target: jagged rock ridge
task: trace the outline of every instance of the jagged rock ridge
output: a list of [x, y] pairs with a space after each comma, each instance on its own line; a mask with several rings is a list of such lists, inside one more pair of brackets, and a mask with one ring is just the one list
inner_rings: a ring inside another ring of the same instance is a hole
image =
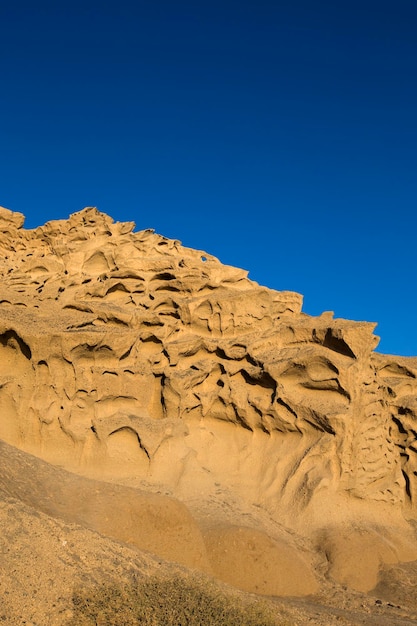
[[[237, 525], [236, 553], [241, 550], [243, 512], [234, 526], [225, 507], [213, 517], [213, 502], [233, 502], [236, 511], [250, 510], [254, 521], [248, 525], [292, 546], [291, 532], [307, 538], [328, 561], [328, 575], [359, 588], [372, 588], [382, 563], [417, 558], [410, 520], [416, 518], [417, 360], [377, 354], [373, 323], [334, 319], [330, 312], [314, 318], [302, 313], [302, 297], [297, 293], [273, 291], [248, 279], [246, 271], [226, 266], [211, 255], [185, 247], [150, 230], [134, 232], [134, 223], [117, 223], [92, 207], [32, 230], [23, 229], [23, 216], [2, 208], [0, 212], [0, 398], [1, 408], [0, 437], [7, 443], [80, 474], [171, 493], [188, 504], [206, 532], [206, 541], [219, 572], [225, 569], [218, 552], [225, 541], [232, 545], [228, 532]], [[363, 567], [349, 561], [347, 554], [366, 554]]]

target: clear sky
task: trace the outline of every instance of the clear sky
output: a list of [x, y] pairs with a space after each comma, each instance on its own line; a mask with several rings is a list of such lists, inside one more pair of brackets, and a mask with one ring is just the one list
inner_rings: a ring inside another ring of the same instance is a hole
[[304, 295], [304, 312], [314, 315], [332, 309], [337, 317], [378, 322], [381, 352], [417, 356], [417, 253], [417, 0], [239, 0], [96, 0], [0, 1], [0, 205], [25, 214], [28, 229], [92, 205], [119, 221], [135, 220], [138, 230], [147, 228], [218, 257], [222, 262], [249, 270], [249, 278], [274, 289], [298, 291]]

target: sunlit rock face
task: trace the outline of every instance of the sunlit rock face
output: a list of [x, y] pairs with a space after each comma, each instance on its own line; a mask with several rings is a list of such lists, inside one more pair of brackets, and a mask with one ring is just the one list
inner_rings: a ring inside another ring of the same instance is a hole
[[[205, 252], [189, 249], [150, 230], [134, 232], [134, 223], [118, 223], [92, 207], [32, 230], [23, 229], [23, 215], [0, 209], [0, 438], [15, 446], [78, 472], [136, 484], [163, 485], [181, 495], [208, 494], [221, 487], [262, 508], [280, 522], [296, 525], [303, 521], [313, 525], [346, 517], [346, 502], [352, 502], [351, 512], [363, 501], [387, 506], [412, 516], [417, 496], [417, 420], [417, 360], [376, 354], [375, 324], [334, 319], [331, 312], [314, 318], [301, 312], [302, 298], [298, 293], [273, 291], [248, 279], [246, 271], [227, 266]], [[340, 507], [325, 508], [337, 496]]]

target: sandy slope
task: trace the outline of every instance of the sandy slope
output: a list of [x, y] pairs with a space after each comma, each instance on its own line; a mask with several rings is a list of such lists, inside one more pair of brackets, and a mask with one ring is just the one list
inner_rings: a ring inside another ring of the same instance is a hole
[[[161, 525], [153, 530], [154, 544], [149, 536], [152, 532], [146, 524], [146, 511], [140, 519], [131, 518], [137, 536], [145, 536], [146, 551], [138, 548], [139, 539], [126, 537], [126, 528], [121, 528], [119, 538], [113, 526], [97, 528], [96, 517], [86, 513], [86, 498], [88, 493], [89, 509], [94, 508], [93, 500], [100, 493], [100, 514], [107, 507], [114, 512], [115, 485], [87, 480], [50, 465], [1, 443], [0, 516], [1, 537], [0, 593], [2, 598], [0, 617], [7, 625], [64, 626], [72, 614], [72, 593], [79, 585], [88, 586], [125, 582], [129, 584], [133, 572], [140, 577], [155, 575], [186, 575], [192, 579], [204, 575], [195, 569], [187, 569], [156, 556], [167, 550], [161, 539]], [[415, 563], [388, 568], [373, 595], [355, 593], [335, 584], [321, 580], [321, 592], [302, 598], [275, 598], [277, 616], [284, 615], [295, 624], [407, 624], [417, 617], [417, 605], [410, 582], [415, 579], [417, 567]], [[178, 507], [196, 539], [194, 544], [190, 536], [185, 543], [182, 532], [175, 537], [175, 525], [178, 521], [178, 509], [166, 509], [165, 520], [168, 527], [171, 522], [169, 559], [190, 563], [199, 548], [197, 564], [201, 570], [201, 537], [198, 526], [178, 502]], [[131, 494], [134, 490], [121, 487], [120, 493]], [[148, 496], [138, 492], [142, 505]], [[148, 498], [153, 505], [159, 498], [152, 495]], [[286, 555], [274, 554], [274, 558], [283, 559]], [[245, 553], [243, 548], [242, 566]]]

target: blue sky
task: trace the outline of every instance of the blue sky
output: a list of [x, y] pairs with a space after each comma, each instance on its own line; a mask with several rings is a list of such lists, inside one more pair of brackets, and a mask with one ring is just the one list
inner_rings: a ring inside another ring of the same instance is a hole
[[0, 205], [25, 213], [28, 229], [92, 205], [119, 221], [135, 220], [138, 230], [146, 228], [217, 256], [222, 262], [247, 269], [250, 278], [273, 289], [298, 291], [304, 295], [304, 312], [314, 315], [332, 309], [337, 317], [378, 322], [379, 352], [417, 356], [416, 292], [417, 160], [417, 3], [413, 0], [336, 2], [332, 0], [241, 1], [193, 0], [30, 2], [0, 2]]

